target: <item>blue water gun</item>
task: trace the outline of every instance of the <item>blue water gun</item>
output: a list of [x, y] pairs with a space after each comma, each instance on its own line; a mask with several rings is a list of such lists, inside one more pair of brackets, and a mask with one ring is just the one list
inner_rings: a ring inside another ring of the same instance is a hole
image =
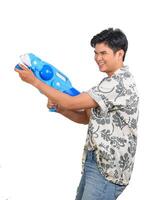
[[[20, 55], [21, 63], [27, 66], [34, 74], [37, 78], [45, 83], [50, 86], [58, 90], [71, 96], [75, 96], [81, 93], [73, 87], [70, 81], [67, 76], [65, 76], [62, 72], [57, 69], [52, 65], [42, 60], [38, 57], [31, 53], [27, 54], [25, 54], [21, 56]], [[18, 63], [15, 67], [20, 70], [22, 70]], [[51, 108], [50, 110], [51, 112], [55, 112], [56, 110], [55, 108]]]

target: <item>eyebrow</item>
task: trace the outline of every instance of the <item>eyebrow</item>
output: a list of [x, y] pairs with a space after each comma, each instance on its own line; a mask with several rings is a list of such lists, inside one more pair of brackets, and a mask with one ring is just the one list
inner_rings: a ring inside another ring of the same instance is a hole
[[97, 53], [95, 54], [100, 53], [106, 53], [106, 51], [104, 51], [96, 52], [94, 49], [94, 53]]

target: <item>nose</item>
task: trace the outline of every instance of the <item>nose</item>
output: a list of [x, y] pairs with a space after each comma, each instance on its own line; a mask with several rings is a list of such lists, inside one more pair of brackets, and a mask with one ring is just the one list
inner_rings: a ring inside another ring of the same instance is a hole
[[100, 54], [96, 55], [95, 54], [95, 59], [97, 62], [102, 60], [102, 55]]

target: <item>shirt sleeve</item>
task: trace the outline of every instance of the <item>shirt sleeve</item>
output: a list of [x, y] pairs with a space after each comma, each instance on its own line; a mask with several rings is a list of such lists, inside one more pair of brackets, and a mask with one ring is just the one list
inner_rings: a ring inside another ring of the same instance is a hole
[[93, 87], [86, 92], [97, 102], [97, 103], [101, 108], [104, 111], [110, 111], [122, 109], [125, 106], [126, 102], [125, 94], [123, 93], [120, 97], [120, 91], [123, 92], [124, 92], [124, 86], [119, 83], [115, 80], [111, 78], [105, 78], [101, 83], [94, 87]]

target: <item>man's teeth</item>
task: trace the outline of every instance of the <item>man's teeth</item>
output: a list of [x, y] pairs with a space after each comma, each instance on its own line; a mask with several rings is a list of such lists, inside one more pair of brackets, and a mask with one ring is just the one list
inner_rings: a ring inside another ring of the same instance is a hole
[[100, 62], [99, 64], [100, 66], [104, 64], [104, 62]]

